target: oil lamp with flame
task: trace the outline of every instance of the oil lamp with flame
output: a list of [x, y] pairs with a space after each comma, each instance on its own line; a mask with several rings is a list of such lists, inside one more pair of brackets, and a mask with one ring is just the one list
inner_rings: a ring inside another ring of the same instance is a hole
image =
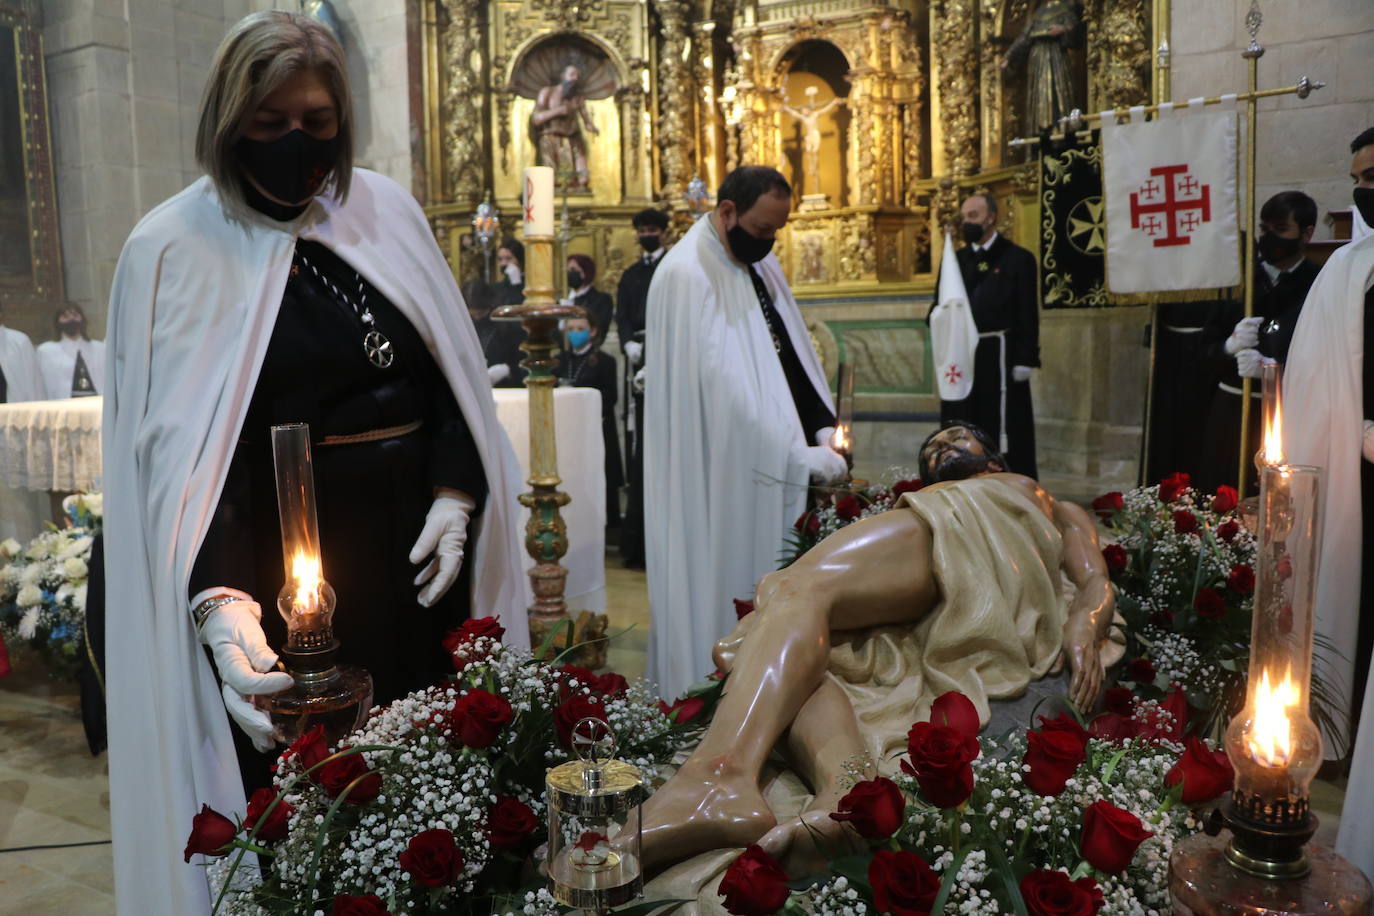
[[854, 378], [852, 364], [841, 362], [837, 370], [836, 422], [830, 444], [833, 449], [844, 457], [852, 469], [853, 463], [853, 402]]
[[323, 724], [330, 742], [337, 741], [360, 724], [371, 704], [372, 678], [364, 669], [335, 664], [339, 643], [331, 629], [337, 596], [322, 571], [308, 427], [305, 423], [271, 427], [286, 582], [277, 596], [277, 608], [287, 625], [287, 641], [280, 654], [295, 683], [293, 687], [270, 697], [270, 709], [278, 739], [288, 744], [317, 724]]
[[1308, 715], [1317, 570], [1320, 551], [1319, 511], [1322, 469], [1285, 463], [1282, 446], [1282, 410], [1277, 367], [1264, 368], [1264, 441], [1258, 460], [1260, 469], [1259, 528], [1247, 698], [1244, 708], [1229, 724], [1225, 738], [1226, 751], [1236, 773], [1231, 801], [1224, 815], [1233, 835], [1225, 857], [1237, 868], [1257, 876], [1276, 879], [1301, 877], [1310, 870], [1302, 849], [1317, 827], [1309, 808], [1310, 786], [1323, 757], [1320, 732]]

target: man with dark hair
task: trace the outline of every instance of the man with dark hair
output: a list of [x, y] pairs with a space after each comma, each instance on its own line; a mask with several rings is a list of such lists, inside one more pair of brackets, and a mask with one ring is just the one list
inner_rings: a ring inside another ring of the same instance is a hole
[[[1367, 874], [1374, 874], [1374, 763], [1374, 679], [1367, 678], [1374, 641], [1374, 463], [1374, 344], [1374, 236], [1367, 236], [1336, 249], [1311, 288], [1294, 334], [1284, 374], [1284, 442], [1287, 461], [1324, 468], [1321, 553], [1316, 596], [1316, 633], [1321, 636], [1316, 658], [1352, 713], [1355, 747], [1336, 849]], [[1362, 132], [1351, 145], [1354, 205], [1367, 225], [1374, 225], [1374, 128]], [[1336, 756], [1343, 746], [1330, 751], [1331, 736], [1324, 734], [1329, 756]]]
[[996, 228], [998, 205], [990, 194], [974, 194], [961, 205], [962, 235], [967, 245], [956, 254], [980, 337], [974, 360], [973, 388], [965, 400], [940, 402], [942, 422], [963, 416], [979, 426], [998, 442], [1009, 466], [1007, 470], [1033, 477], [1037, 475], [1033, 413], [1029, 380], [1033, 369], [1039, 366], [1037, 278], [1035, 259], [1031, 253], [1000, 236]]
[[[1261, 262], [1256, 273], [1254, 316], [1244, 317], [1243, 302], [1219, 302], [1202, 333], [1201, 354], [1211, 377], [1218, 379], [1212, 394], [1200, 467], [1195, 483], [1205, 491], [1236, 482], [1240, 457], [1242, 378], [1259, 379], [1262, 364], [1284, 362], [1307, 294], [1320, 269], [1305, 254], [1317, 223], [1317, 206], [1310, 196], [1298, 191], [1284, 191], [1270, 197], [1261, 208], [1256, 252]], [[1252, 417], [1245, 454], [1252, 455], [1260, 448], [1260, 425], [1258, 419], [1259, 385], [1252, 385]]]
[[805, 508], [809, 483], [832, 484], [847, 477], [846, 462], [830, 445], [835, 414], [827, 384], [801, 314], [771, 249], [791, 210], [791, 189], [781, 174], [769, 167], [744, 166], [729, 174], [719, 189], [717, 207], [698, 221], [658, 266], [648, 293], [646, 347], [653, 354], [646, 371], [644, 479], [646, 556], [653, 623], [648, 670], [666, 697], [675, 695], [713, 670], [708, 648], [734, 625], [733, 599], [749, 596], [758, 580], [776, 566], [778, 536]]
[[[963, 478], [980, 473], [994, 473], [1006, 470], [1006, 460], [997, 450], [996, 443], [987, 433], [975, 424], [957, 419], [943, 422], [939, 428], [928, 436], [918, 451], [918, 467], [922, 481], [928, 484]], [[965, 438], [970, 438], [979, 445], [976, 451], [965, 444]]]
[[642, 255], [624, 270], [619, 282], [616, 299], [616, 321], [621, 350], [626, 355], [624, 412], [628, 494], [620, 541], [620, 553], [626, 567], [644, 568], [643, 473], [642, 441], [644, 394], [632, 381], [644, 368], [645, 309], [651, 280], [666, 250], [664, 246], [669, 223], [666, 213], [654, 208], [645, 208], [634, 215], [632, 223]]
[[87, 320], [83, 310], [75, 302], [68, 302], [54, 314], [54, 325], [57, 335], [56, 339], [39, 344], [35, 350], [48, 399], [56, 399], [97, 396], [104, 383], [105, 346], [103, 341], [91, 340], [87, 333]]

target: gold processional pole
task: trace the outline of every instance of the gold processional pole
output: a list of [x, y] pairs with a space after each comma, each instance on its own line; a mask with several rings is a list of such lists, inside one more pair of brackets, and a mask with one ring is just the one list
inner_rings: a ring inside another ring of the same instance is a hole
[[[1149, 351], [1145, 397], [1143, 429], [1137, 482], [1137, 486], [1144, 486], [1147, 482], [1145, 475], [1148, 468], [1153, 429], [1154, 388], [1157, 368], [1158, 342], [1160, 330], [1160, 304], [1152, 298], [1150, 305]], [[1170, 2], [1155, 3], [1154, 24], [1155, 34], [1159, 36], [1159, 42], [1155, 51], [1152, 72], [1152, 102], [1157, 105], [1171, 96], [1170, 7]]]
[[[1253, 238], [1255, 210], [1257, 143], [1257, 65], [1265, 50], [1257, 41], [1257, 35], [1262, 19], [1257, 0], [1252, 0], [1244, 22], [1250, 34], [1250, 45], [1241, 53], [1247, 62], [1248, 88], [1246, 103], [1246, 120], [1247, 140], [1246, 161], [1245, 244], [1242, 248], [1244, 263], [1244, 316], [1249, 319], [1254, 313], [1254, 281], [1255, 263]], [[1242, 395], [1237, 491], [1243, 497], [1245, 493], [1250, 464], [1255, 458], [1248, 451], [1252, 380], [1246, 376], [1242, 381]]]

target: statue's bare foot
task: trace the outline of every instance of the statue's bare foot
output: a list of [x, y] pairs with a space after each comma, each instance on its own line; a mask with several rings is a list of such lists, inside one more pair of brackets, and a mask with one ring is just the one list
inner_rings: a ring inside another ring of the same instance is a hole
[[695, 764], [690, 760], [645, 803], [643, 814], [643, 857], [645, 866], [650, 867], [684, 859], [711, 849], [745, 846], [755, 842], [778, 823], [759, 789], [755, 778], [730, 772], [726, 765]]
[[780, 862], [789, 876], [795, 878], [828, 870], [830, 860], [860, 850], [865, 844], [858, 834], [841, 823], [830, 818], [828, 810], [813, 808], [796, 817], [784, 820], [758, 840], [758, 845]]

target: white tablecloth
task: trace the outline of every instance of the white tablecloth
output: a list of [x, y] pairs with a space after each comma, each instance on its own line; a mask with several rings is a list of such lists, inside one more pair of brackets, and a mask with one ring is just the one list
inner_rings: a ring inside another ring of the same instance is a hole
[[[569, 571], [565, 593], [571, 610], [603, 611], [605, 606], [604, 538], [605, 510], [604, 446], [599, 392], [589, 388], [558, 388], [554, 394], [560, 476], [572, 502], [561, 510], [568, 529], [569, 550], [562, 562]], [[18, 490], [37, 491], [99, 490], [101, 474], [100, 435], [102, 397], [0, 404], [0, 485]], [[494, 389], [499, 420], [513, 443], [524, 481], [529, 471], [528, 392], [522, 389]], [[0, 500], [0, 519], [18, 514], [13, 499], [24, 499], [26, 494], [16, 493]], [[522, 526], [529, 513], [522, 508]]]
[[13, 488], [41, 491], [99, 490], [101, 476], [100, 429], [103, 397], [85, 398], [0, 404], [0, 483]]

